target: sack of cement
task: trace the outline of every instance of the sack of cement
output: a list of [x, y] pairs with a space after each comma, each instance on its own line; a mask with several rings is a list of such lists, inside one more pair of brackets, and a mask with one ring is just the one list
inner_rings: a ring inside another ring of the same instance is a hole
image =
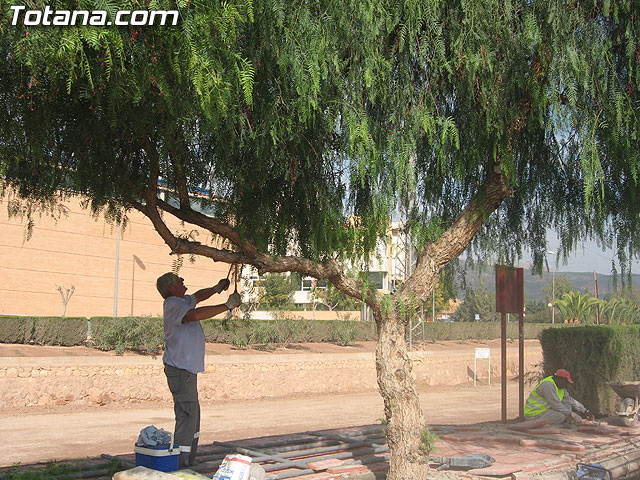
[[193, 471], [194, 470], [187, 469], [181, 470], [171, 473], [176, 479], [185, 480], [210, 480], [210, 478], [206, 476]]
[[248, 456], [237, 454], [230, 454], [225, 456], [225, 457], [214, 475], [212, 480], [249, 480], [249, 476], [252, 459]]
[[143, 466], [140, 466], [127, 470], [115, 473], [112, 478], [114, 480], [177, 480], [174, 475], [147, 468]]
[[252, 463], [250, 468], [249, 475], [249, 480], [264, 480], [266, 475], [266, 473], [264, 469], [261, 465], [256, 463]]

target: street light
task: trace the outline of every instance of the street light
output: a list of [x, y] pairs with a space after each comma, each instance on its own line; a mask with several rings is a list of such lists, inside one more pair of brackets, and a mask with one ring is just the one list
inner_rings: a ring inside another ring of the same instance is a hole
[[[553, 269], [552, 272], [552, 302], [547, 306], [551, 307], [552, 315], [552, 324], [556, 323], [555, 322], [555, 308], [554, 304], [555, 302], [555, 269]], [[553, 251], [548, 250], [547, 253], [552, 255], [556, 253]], [[548, 266], [548, 261], [547, 263], [547, 268]]]

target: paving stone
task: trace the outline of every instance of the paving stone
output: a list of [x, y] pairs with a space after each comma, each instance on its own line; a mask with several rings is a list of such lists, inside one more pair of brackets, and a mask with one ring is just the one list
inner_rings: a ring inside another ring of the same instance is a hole
[[307, 463], [307, 468], [317, 471], [325, 470], [331, 467], [336, 467], [342, 465], [344, 461], [337, 459], [331, 458], [333, 459], [329, 459]]
[[327, 468], [327, 473], [341, 474], [348, 473], [364, 473], [369, 471], [368, 467], [361, 465], [356, 465], [350, 466], [344, 465], [346, 466], [331, 467]]

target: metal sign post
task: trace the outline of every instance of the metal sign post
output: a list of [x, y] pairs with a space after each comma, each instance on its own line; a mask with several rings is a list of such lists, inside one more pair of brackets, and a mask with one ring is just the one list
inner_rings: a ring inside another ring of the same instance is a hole
[[496, 311], [501, 313], [501, 346], [502, 402], [502, 422], [506, 421], [507, 417], [507, 363], [506, 340], [506, 314], [511, 312], [519, 315], [519, 418], [524, 419], [524, 333], [523, 329], [524, 313], [524, 306], [523, 269], [511, 267], [496, 265]]

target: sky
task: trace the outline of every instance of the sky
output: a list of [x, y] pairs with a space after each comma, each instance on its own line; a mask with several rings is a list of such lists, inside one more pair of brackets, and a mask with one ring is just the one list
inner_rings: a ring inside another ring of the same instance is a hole
[[[547, 235], [549, 241], [548, 246], [548, 250], [555, 253], [548, 255], [549, 267], [549, 271], [554, 270], [560, 272], [593, 272], [594, 270], [598, 273], [607, 275], [612, 273], [612, 262], [614, 260], [619, 274], [622, 271], [613, 250], [604, 250], [595, 242], [585, 242], [579, 246], [576, 250], [567, 260], [566, 265], [562, 259], [556, 260], [559, 242], [556, 238], [553, 232]], [[636, 259], [631, 263], [631, 273], [636, 274], [640, 274], [640, 260]], [[523, 264], [529, 263], [531, 260], [525, 257], [521, 262]]]

